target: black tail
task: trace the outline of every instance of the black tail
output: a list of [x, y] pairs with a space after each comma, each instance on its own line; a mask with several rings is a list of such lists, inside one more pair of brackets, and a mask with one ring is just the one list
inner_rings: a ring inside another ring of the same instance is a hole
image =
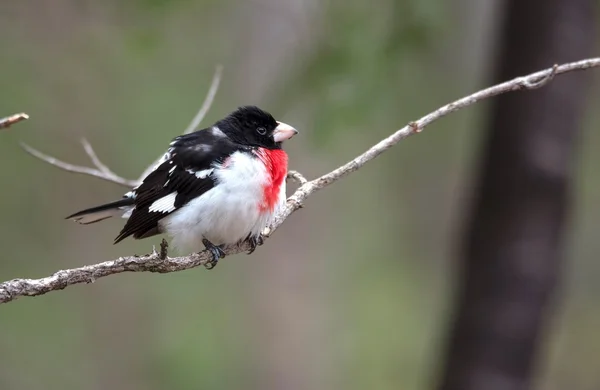
[[125, 197], [119, 200], [109, 203], [80, 211], [65, 218], [68, 219], [72, 219], [81, 224], [88, 224], [95, 223], [119, 214], [123, 213], [122, 207], [133, 206], [135, 200], [129, 197]]

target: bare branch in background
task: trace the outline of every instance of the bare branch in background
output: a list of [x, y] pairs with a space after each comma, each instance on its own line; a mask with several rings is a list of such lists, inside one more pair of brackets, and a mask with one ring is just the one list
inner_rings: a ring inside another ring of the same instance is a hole
[[[472, 94], [441, 107], [416, 121], [411, 122], [344, 165], [320, 177], [302, 184], [287, 200], [286, 206], [277, 214], [271, 226], [265, 229], [265, 240], [295, 211], [300, 208], [308, 197], [317, 191], [324, 188], [348, 174], [357, 170], [410, 135], [418, 133], [431, 123], [451, 113], [492, 97], [512, 91], [536, 88], [540, 86], [540, 82], [545, 83], [551, 81], [554, 75], [596, 67], [600, 67], [600, 58], [593, 58], [557, 66], [499, 84]], [[73, 284], [90, 283], [101, 277], [126, 272], [151, 272], [166, 273], [184, 270], [208, 264], [212, 257], [207, 250], [187, 256], [162, 259], [161, 254], [155, 251], [149, 255], [120, 257], [119, 259], [73, 269], [59, 271], [51, 276], [40, 279], [16, 279], [0, 283], [0, 303], [9, 302], [20, 296], [35, 296], [62, 289]], [[246, 242], [239, 245], [228, 246], [223, 249], [227, 256], [250, 250], [250, 246]], [[292, 173], [291, 176], [301, 181], [300, 177]]]
[[92, 146], [87, 139], [83, 138], [82, 137], [81, 142], [84, 150], [96, 168], [101, 172], [108, 176], [118, 176], [113, 172], [103, 163], [101, 161], [96, 154]]
[[[51, 156], [47, 155], [28, 145], [20, 143], [24, 150], [31, 155], [63, 170], [75, 173], [84, 174], [92, 176], [117, 184], [130, 188], [136, 187], [154, 168], [160, 160], [160, 157], [146, 168], [137, 180], [131, 180], [120, 176], [115, 173], [99, 159], [90, 143], [85, 138], [81, 141], [84, 149], [95, 167], [89, 167], [68, 163]], [[184, 133], [189, 133], [197, 129], [199, 125], [212, 105], [215, 96], [219, 87], [222, 74], [222, 65], [216, 66], [216, 69], [209, 90], [200, 109], [192, 121], [186, 129]], [[27, 115], [23, 114], [18, 114], [8, 118], [16, 117], [18, 115]], [[17, 120], [27, 119], [26, 117]], [[16, 121], [11, 122], [16, 124]]]
[[0, 119], [0, 129], [8, 128], [9, 127], [21, 121], [29, 119], [28, 115], [24, 113], [20, 113], [5, 117]]
[[[136, 186], [137, 182], [120, 177], [110, 171], [111, 170], [106, 171], [96, 168], [74, 165], [45, 154], [33, 148], [26, 144], [21, 143], [21, 147], [29, 154], [37, 158], [63, 170], [70, 172], [93, 176], [107, 181], [122, 185], [130, 188]], [[97, 159], [94, 152], [93, 156]], [[100, 163], [102, 167], [105, 165]], [[93, 150], [89, 149], [93, 152]]]
[[[222, 65], [217, 65], [210, 88], [201, 107], [196, 115], [186, 129], [184, 133], [185, 134], [191, 133], [197, 129], [212, 105], [220, 84], [222, 73]], [[141, 183], [148, 174], [153, 171], [155, 167], [160, 161], [161, 156], [150, 165], [146, 169], [140, 176], [137, 183]]]
[[184, 134], [188, 134], [198, 129], [199, 126], [210, 109], [212, 105], [217, 92], [219, 88], [223, 69], [222, 65], [218, 65], [215, 70], [213, 77], [210, 88], [200, 109], [196, 115], [185, 130]]

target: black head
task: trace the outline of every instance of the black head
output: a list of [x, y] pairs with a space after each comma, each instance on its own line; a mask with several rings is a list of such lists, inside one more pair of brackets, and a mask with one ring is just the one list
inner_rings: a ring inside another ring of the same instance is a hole
[[290, 126], [284, 123], [276, 121], [271, 114], [255, 106], [244, 106], [239, 108], [215, 124], [223, 132], [232, 140], [242, 145], [262, 147], [270, 149], [280, 149], [283, 141], [288, 139], [297, 134], [297, 130]]

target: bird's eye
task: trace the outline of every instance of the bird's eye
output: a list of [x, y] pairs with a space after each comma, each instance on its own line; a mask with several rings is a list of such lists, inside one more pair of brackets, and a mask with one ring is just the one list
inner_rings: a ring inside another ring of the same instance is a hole
[[266, 128], [262, 127], [258, 127], [256, 130], [258, 134], [263, 135], [265, 135], [267, 131]]

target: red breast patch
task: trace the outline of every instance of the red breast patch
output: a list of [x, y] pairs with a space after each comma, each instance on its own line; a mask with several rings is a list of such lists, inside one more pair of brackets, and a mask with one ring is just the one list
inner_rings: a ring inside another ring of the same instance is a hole
[[256, 153], [258, 157], [265, 165], [268, 176], [268, 178], [263, 187], [263, 200], [259, 207], [260, 212], [273, 211], [279, 200], [279, 194], [281, 186], [286, 177], [287, 173], [288, 157], [286, 152], [280, 149], [274, 150], [259, 148]]

